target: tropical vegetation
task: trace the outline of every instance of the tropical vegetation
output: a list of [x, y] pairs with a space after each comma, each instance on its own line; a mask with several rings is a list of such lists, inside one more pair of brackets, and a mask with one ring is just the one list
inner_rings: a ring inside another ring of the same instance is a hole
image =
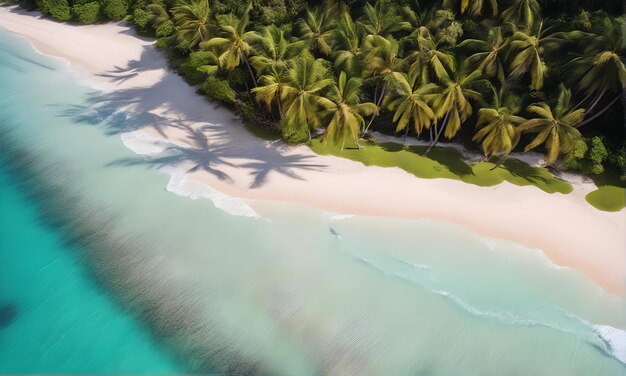
[[[591, 174], [601, 174], [609, 170], [623, 172], [626, 160], [622, 143], [626, 80], [623, 2], [619, 1], [545, 0], [351, 0], [335, 1], [273, 0], [20, 0], [24, 7], [36, 7], [56, 19], [88, 23], [127, 18], [141, 33], [158, 37], [157, 46], [163, 49], [190, 84], [203, 84], [205, 94], [236, 108], [245, 116], [277, 130], [290, 143], [309, 142], [318, 135], [322, 143], [338, 143], [343, 148], [360, 148], [377, 133], [399, 133], [421, 139], [429, 146], [419, 152], [430, 153], [442, 139], [452, 140], [482, 151], [486, 159], [496, 157], [499, 167], [513, 151], [537, 150], [545, 153], [545, 165], [556, 168], [579, 169]], [[599, 159], [588, 150], [598, 150], [600, 143], [607, 156]]]

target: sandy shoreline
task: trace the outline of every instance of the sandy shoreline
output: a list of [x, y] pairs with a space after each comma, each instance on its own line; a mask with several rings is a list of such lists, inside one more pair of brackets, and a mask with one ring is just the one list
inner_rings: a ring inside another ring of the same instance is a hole
[[[92, 82], [106, 91], [101, 103], [94, 104], [95, 109], [103, 109], [109, 104], [123, 105], [140, 116], [150, 116], [150, 126], [136, 131], [138, 135], [145, 135], [179, 145], [181, 153], [188, 155], [188, 164], [202, 166], [184, 177], [202, 182], [228, 195], [254, 200], [288, 201], [302, 203], [333, 212], [365, 215], [436, 219], [463, 225], [484, 236], [507, 239], [529, 247], [542, 249], [555, 264], [576, 268], [586, 274], [608, 291], [624, 295], [626, 270], [626, 212], [611, 213], [599, 211], [585, 202], [584, 195], [595, 188], [589, 183], [574, 184], [574, 192], [568, 195], [546, 193], [534, 187], [520, 187], [506, 182], [494, 187], [480, 187], [449, 179], [420, 179], [398, 168], [369, 167], [346, 159], [316, 155], [306, 147], [288, 147], [278, 142], [261, 141], [248, 133], [232, 113], [209, 104], [179, 77], [165, 69], [167, 63], [149, 40], [136, 37], [130, 28], [121, 24], [79, 26], [62, 24], [39, 18], [37, 14], [0, 8], [0, 26], [12, 32], [26, 36], [41, 53], [68, 59], [73, 69], [89, 73]], [[261, 211], [264, 205], [255, 205], [253, 200], [252, 207]]]

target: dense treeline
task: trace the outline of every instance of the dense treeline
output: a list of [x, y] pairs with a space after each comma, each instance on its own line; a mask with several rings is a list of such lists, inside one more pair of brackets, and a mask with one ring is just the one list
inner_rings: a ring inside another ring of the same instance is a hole
[[279, 127], [284, 140], [293, 143], [307, 142], [317, 130], [323, 131], [323, 139], [353, 147], [372, 130], [414, 135], [429, 141], [431, 147], [443, 138], [476, 143], [488, 157], [497, 156], [503, 161], [512, 150], [543, 149], [548, 165], [563, 157], [565, 167], [601, 174], [609, 163], [623, 170], [626, 160], [623, 149], [624, 97], [626, 82], [623, 5], [622, 1], [539, 0], [349, 1], [307, 2], [303, 0], [133, 0], [36, 0], [36, 7], [55, 18], [87, 23], [121, 18], [125, 13], [142, 33], [157, 36], [157, 46], [164, 49], [190, 84], [202, 84], [204, 93], [214, 99], [236, 106], [244, 116]]

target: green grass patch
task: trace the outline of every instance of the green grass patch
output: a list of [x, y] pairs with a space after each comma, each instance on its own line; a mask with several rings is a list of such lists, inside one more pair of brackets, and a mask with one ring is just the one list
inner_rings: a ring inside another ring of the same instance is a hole
[[315, 152], [322, 155], [333, 155], [357, 161], [367, 165], [371, 165], [383, 167], [398, 167], [420, 178], [442, 178], [453, 179], [480, 186], [494, 186], [504, 181], [521, 186], [533, 185], [548, 193], [557, 192], [567, 194], [573, 190], [572, 185], [556, 177], [544, 168], [531, 166], [521, 161], [511, 158], [494, 170], [490, 170], [496, 165], [491, 162], [481, 162], [471, 163], [464, 161], [462, 154], [453, 148], [435, 147], [425, 156], [426, 146], [406, 146], [396, 143], [382, 143], [378, 144], [370, 141], [362, 143], [363, 149], [352, 147], [342, 149], [338, 146], [331, 143], [323, 144], [319, 138], [311, 141], [308, 146]]
[[598, 189], [587, 194], [585, 198], [591, 205], [600, 210], [613, 212], [618, 211], [626, 207], [626, 188], [609, 185], [607, 185], [598, 188]]

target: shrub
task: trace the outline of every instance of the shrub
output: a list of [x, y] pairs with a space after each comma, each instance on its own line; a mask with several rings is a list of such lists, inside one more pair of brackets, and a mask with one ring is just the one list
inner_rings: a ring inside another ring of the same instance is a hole
[[85, 24], [97, 23], [100, 19], [99, 15], [100, 13], [100, 5], [96, 2], [90, 2], [83, 5], [79, 4], [75, 4], [72, 9], [73, 14], [75, 19], [79, 22]]
[[126, 3], [122, 0], [105, 0], [102, 2], [103, 6], [103, 10], [106, 17], [112, 20], [121, 20], [126, 16], [127, 12], [127, 7]]
[[195, 51], [190, 54], [187, 59], [184, 63], [180, 65], [180, 73], [190, 84], [195, 85], [200, 84], [207, 74], [197, 69], [205, 65], [216, 64], [217, 62], [215, 57], [212, 52], [204, 51]]
[[[158, 48], [169, 49], [173, 49], [177, 47], [177, 42], [178, 44], [177, 38], [173, 35], [171, 36], [158, 38], [158, 39], [155, 45]], [[176, 64], [173, 65], [176, 66]]]
[[250, 75], [247, 70], [247, 68], [238, 68], [234, 70], [227, 73], [227, 79], [230, 86], [236, 90], [241, 91], [247, 91], [248, 87], [248, 82], [250, 79]]
[[595, 164], [601, 164], [608, 158], [608, 153], [603, 143], [601, 137], [596, 136], [591, 139], [591, 146], [589, 152], [589, 160]]
[[565, 167], [570, 170], [578, 170], [582, 169], [581, 161], [585, 156], [587, 152], [588, 148], [586, 143], [584, 139], [578, 139], [574, 145], [572, 152], [565, 158], [564, 163]]
[[148, 13], [147, 13], [142, 9], [136, 9], [133, 11], [132, 18], [132, 22], [139, 28], [141, 32], [145, 32], [150, 29], [149, 28], [150, 22], [150, 17]]
[[309, 133], [306, 126], [298, 127], [291, 125], [283, 124], [281, 131], [282, 139], [291, 144], [299, 144], [308, 141], [309, 137]]
[[165, 37], [167, 37], [173, 35], [175, 31], [175, 27], [172, 21], [168, 20], [156, 30], [156, 36], [160, 38]]
[[221, 102], [230, 104], [234, 103], [235, 99], [235, 92], [230, 86], [226, 80], [219, 79], [214, 76], [209, 76], [206, 80], [201, 90], [210, 98]]
[[37, 4], [43, 13], [49, 15], [54, 18], [58, 20], [65, 21], [71, 19], [71, 14], [69, 5], [67, 0], [38, 0]]

